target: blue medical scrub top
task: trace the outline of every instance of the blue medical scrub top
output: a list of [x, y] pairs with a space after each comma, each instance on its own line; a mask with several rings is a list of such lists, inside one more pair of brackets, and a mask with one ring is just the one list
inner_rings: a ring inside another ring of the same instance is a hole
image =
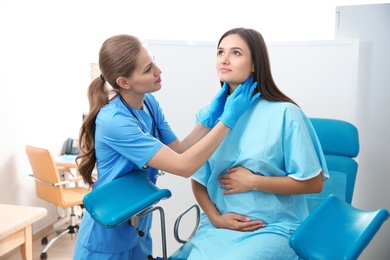
[[[95, 142], [96, 164], [98, 174], [98, 178], [94, 184], [93, 189], [97, 188], [133, 170], [142, 168], [164, 144], [169, 144], [177, 139], [166, 120], [158, 103], [152, 94], [146, 94], [145, 99], [148, 105], [141, 110], [133, 109], [131, 112], [118, 95], [99, 111], [96, 120]], [[93, 220], [88, 212], [84, 213], [77, 238], [79, 244], [80, 243], [92, 251], [110, 253], [117, 253], [128, 251], [140, 242], [140, 238], [132, 226], [126, 223], [111, 229], [106, 228], [97, 223]], [[146, 217], [142, 218], [139, 227], [147, 236], [151, 225], [151, 214]], [[150, 167], [147, 170], [150, 179], [155, 183], [156, 179], [157, 170]], [[153, 121], [156, 123], [159, 130], [159, 139], [155, 138], [157, 129]], [[149, 114], [153, 112], [153, 117]]]
[[[213, 259], [213, 255], [222, 259], [261, 259], [269, 259], [270, 254], [265, 248], [270, 249], [269, 244], [273, 244], [273, 236], [275, 244], [280, 244], [280, 248], [276, 248], [272, 251], [279, 251], [275, 257], [283, 256], [283, 252], [287, 251], [284, 259], [290, 259], [287, 255], [293, 253], [288, 246], [288, 237], [308, 215], [307, 205], [304, 195], [280, 195], [257, 191], [224, 195], [218, 179], [220, 175], [225, 173], [227, 169], [237, 166], [242, 166], [257, 174], [268, 176], [288, 176], [294, 179], [304, 180], [316, 177], [322, 170], [324, 181], [328, 178], [328, 172], [321, 146], [314, 129], [310, 121], [300, 108], [291, 103], [283, 102], [271, 102], [260, 98], [240, 117], [233, 128], [207, 162], [191, 177], [207, 188], [210, 198], [221, 214], [233, 212], [247, 216], [254, 220], [259, 219], [266, 223], [266, 227], [252, 232], [240, 232], [223, 229], [216, 229], [206, 215], [202, 213], [202, 224], [198, 232], [192, 241], [197, 251], [196, 257], [189, 259]], [[198, 118], [207, 110], [206, 106], [198, 112]], [[247, 258], [243, 258], [242, 248], [245, 244]], [[262, 237], [255, 234], [279, 234], [276, 236], [268, 235]], [[282, 236], [285, 243], [279, 242]]]

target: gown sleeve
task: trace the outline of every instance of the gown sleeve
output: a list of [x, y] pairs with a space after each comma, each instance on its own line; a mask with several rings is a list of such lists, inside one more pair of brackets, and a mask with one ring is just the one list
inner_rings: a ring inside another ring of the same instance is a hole
[[299, 108], [295, 109], [287, 109], [284, 116], [285, 126], [283, 136], [283, 143], [285, 158], [285, 162], [286, 172], [288, 172], [290, 177], [299, 180], [306, 180], [315, 177], [322, 172], [324, 181], [329, 178], [327, 166], [320, 142], [312, 125], [309, 119]]

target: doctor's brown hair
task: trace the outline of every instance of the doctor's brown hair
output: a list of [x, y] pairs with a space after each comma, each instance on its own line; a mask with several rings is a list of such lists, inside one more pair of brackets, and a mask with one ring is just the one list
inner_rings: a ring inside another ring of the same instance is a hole
[[96, 163], [96, 159], [94, 146], [95, 142], [94, 140], [96, 125], [95, 120], [100, 109], [116, 96], [119, 86], [116, 82], [117, 78], [122, 77], [130, 77], [136, 68], [136, 59], [142, 47], [142, 43], [138, 38], [131, 35], [116, 35], [106, 40], [101, 47], [99, 54], [99, 66], [101, 75], [92, 81], [88, 88], [89, 112], [85, 118], [81, 127], [79, 137], [79, 143], [80, 155], [77, 156], [78, 170], [86, 183], [92, 186], [94, 182], [92, 173]]

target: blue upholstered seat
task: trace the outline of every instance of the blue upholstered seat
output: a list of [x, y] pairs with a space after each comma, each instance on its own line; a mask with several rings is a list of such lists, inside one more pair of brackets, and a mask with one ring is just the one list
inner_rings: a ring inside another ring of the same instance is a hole
[[369, 211], [358, 209], [334, 195], [329, 195], [305, 220], [289, 239], [290, 245], [299, 256], [303, 259], [343, 259], [347, 260], [358, 259], [358, 257], [380, 228], [384, 221], [388, 220], [389, 212], [385, 209], [381, 209]]

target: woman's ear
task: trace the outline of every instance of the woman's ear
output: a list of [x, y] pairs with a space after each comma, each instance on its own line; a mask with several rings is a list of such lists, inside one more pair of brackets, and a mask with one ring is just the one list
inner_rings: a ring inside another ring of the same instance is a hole
[[130, 83], [128, 79], [124, 77], [118, 77], [116, 81], [117, 84], [121, 87], [125, 89], [129, 89], [130, 87]]

